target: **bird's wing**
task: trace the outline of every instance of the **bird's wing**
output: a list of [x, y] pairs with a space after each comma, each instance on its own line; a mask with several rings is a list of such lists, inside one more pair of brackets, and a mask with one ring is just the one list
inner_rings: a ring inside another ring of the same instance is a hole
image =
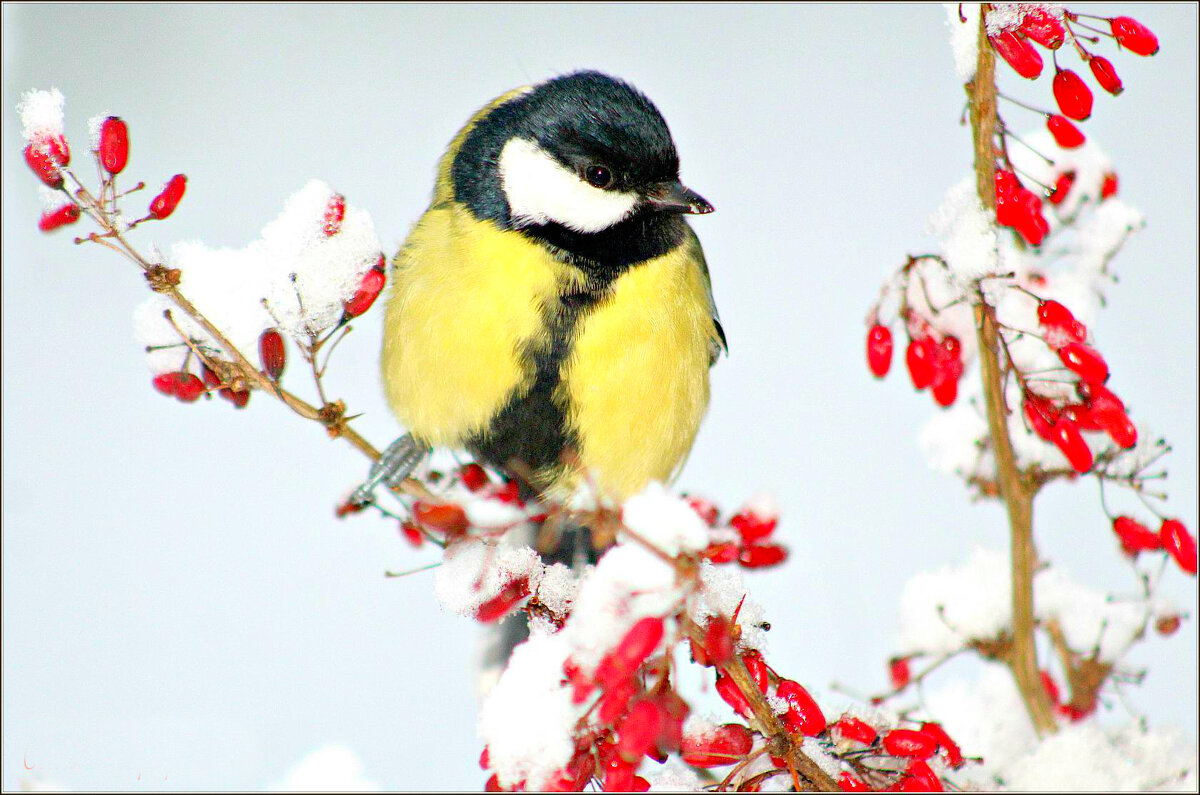
[[728, 346], [726, 337], [713, 296], [710, 274], [700, 242], [691, 226], [687, 225], [687, 237], [684, 243], [689, 258], [693, 261], [703, 277], [708, 307], [712, 323], [710, 338], [710, 365], [714, 365], [722, 352], [728, 355]]

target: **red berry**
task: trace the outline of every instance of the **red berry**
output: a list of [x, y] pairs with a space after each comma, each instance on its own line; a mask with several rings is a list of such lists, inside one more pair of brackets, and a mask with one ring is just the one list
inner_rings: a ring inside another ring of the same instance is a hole
[[705, 627], [704, 640], [704, 650], [708, 660], [713, 664], [719, 666], [724, 666], [732, 659], [735, 653], [735, 645], [729, 621], [722, 616], [714, 616]]
[[933, 342], [928, 336], [911, 339], [906, 351], [906, 363], [913, 385], [918, 391], [923, 390], [930, 385], [934, 378], [933, 359]]
[[770, 515], [764, 516], [757, 513], [752, 509], [744, 508], [731, 518], [729, 523], [740, 535], [745, 544], [753, 544], [771, 535], [776, 527], [778, 520], [777, 516]]
[[174, 396], [176, 392], [176, 373], [170, 372], [157, 375], [152, 379], [152, 384], [156, 390], [165, 395]]
[[1084, 380], [1102, 383], [1106, 381], [1109, 374], [1108, 367], [1104, 359], [1095, 349], [1078, 342], [1070, 342], [1057, 350], [1060, 359], [1068, 368], [1077, 374]]
[[715, 527], [719, 520], [720, 512], [717, 506], [711, 502], [701, 497], [695, 496], [686, 496], [687, 503], [704, 521], [708, 527]]
[[1039, 324], [1049, 332], [1046, 339], [1047, 344], [1053, 348], [1058, 349], [1071, 342], [1082, 343], [1086, 340], [1087, 332], [1086, 326], [1078, 321], [1064, 305], [1056, 301], [1050, 300], [1044, 300], [1039, 302], [1037, 313]]
[[499, 782], [498, 774], [493, 774], [485, 783], [484, 792], [501, 792], [505, 791]]
[[745, 717], [749, 717], [753, 714], [750, 703], [731, 677], [723, 669], [717, 668], [715, 688], [719, 696], [737, 712]]
[[844, 739], [855, 741], [869, 746], [873, 744], [878, 736], [876, 730], [863, 720], [849, 716], [844, 716], [831, 727]]
[[221, 388], [218, 393], [221, 397], [231, 401], [236, 408], [240, 409], [245, 407], [248, 403], [250, 396], [250, 390], [240, 390], [236, 391], [230, 388]]
[[893, 756], [926, 759], [933, 755], [937, 749], [938, 742], [928, 735], [919, 731], [904, 729], [896, 729], [887, 733], [883, 739], [883, 744], [886, 751]]
[[1064, 115], [1072, 119], [1080, 121], [1086, 120], [1091, 114], [1093, 99], [1091, 91], [1077, 74], [1070, 70], [1059, 70], [1053, 80], [1052, 88], [1057, 104]]
[[760, 545], [749, 545], [742, 548], [738, 558], [740, 565], [746, 568], [755, 568], [768, 567], [780, 564], [788, 558], [788, 548], [778, 544], [762, 544]]
[[952, 767], [957, 768], [962, 766], [965, 761], [959, 746], [945, 731], [941, 724], [936, 722], [922, 722], [920, 730], [936, 740], [941, 749], [946, 752], [946, 761]]
[[260, 334], [259, 345], [260, 357], [265, 374], [273, 381], [277, 381], [284, 370], [286, 362], [286, 351], [282, 335], [276, 329], [269, 329]]
[[1089, 65], [1094, 76], [1102, 88], [1114, 96], [1119, 95], [1123, 90], [1122, 82], [1116, 72], [1110, 61], [1104, 57], [1092, 55], [1089, 59]]
[[789, 704], [788, 712], [780, 717], [790, 733], [801, 733], [807, 736], [817, 736], [824, 732], [827, 724], [825, 716], [816, 702], [801, 684], [784, 678], [779, 684], [776, 693]]
[[740, 547], [736, 544], [732, 542], [717, 542], [709, 545], [702, 553], [702, 557], [710, 561], [715, 564], [729, 563], [737, 560], [740, 554]]
[[1065, 30], [1057, 17], [1041, 9], [1026, 12], [1022, 20], [1019, 30], [1032, 40], [1049, 49], [1058, 49], [1063, 43], [1065, 36]]
[[338, 233], [341, 228], [345, 213], [345, 197], [340, 194], [333, 194], [329, 200], [324, 214], [322, 230], [325, 236], [332, 236]]
[[182, 174], [176, 174], [166, 184], [164, 188], [152, 201], [149, 208], [149, 212], [152, 217], [159, 220], [165, 219], [174, 212], [186, 189], [186, 176]]
[[479, 767], [483, 770], [487, 771], [490, 767], [489, 750], [486, 745], [482, 750], [478, 761]]
[[908, 777], [905, 782], [913, 782], [906, 787], [905, 791], [938, 792], [945, 791], [941, 781], [930, 767], [926, 761], [915, 759], [909, 763], [906, 770]]
[[1032, 393], [1026, 392], [1023, 407], [1025, 415], [1031, 428], [1037, 436], [1047, 441], [1052, 441], [1054, 437], [1054, 426], [1058, 418], [1058, 411], [1050, 400]]
[[1040, 675], [1042, 684], [1053, 705], [1057, 707], [1061, 704], [1061, 701], [1059, 688], [1049, 671], [1042, 669]]
[[1155, 34], [1142, 24], [1130, 17], [1120, 16], [1110, 19], [1111, 30], [1118, 44], [1133, 53], [1144, 56], [1154, 55], [1159, 49], [1159, 43]]
[[1077, 383], [1077, 391], [1080, 396], [1087, 404], [1093, 416], [1103, 426], [1109, 421], [1125, 415], [1125, 406], [1118, 396], [1110, 390], [1102, 383], [1094, 381], [1082, 380]]
[[1163, 540], [1160, 534], [1156, 534], [1143, 524], [1128, 516], [1118, 516], [1113, 521], [1113, 529], [1119, 539], [1122, 549], [1128, 556], [1133, 557], [1144, 551], [1150, 551], [1162, 548]]
[[347, 319], [357, 317], [369, 310], [385, 285], [386, 277], [384, 266], [384, 257], [380, 255], [379, 260], [375, 266], [364, 275], [359, 287], [353, 296], [344, 303], [344, 314]]
[[413, 504], [412, 509], [413, 518], [427, 529], [441, 533], [450, 538], [464, 534], [470, 525], [465, 514], [460, 506], [452, 504], [432, 504], [418, 501]]
[[1058, 176], [1048, 199], [1052, 204], [1057, 205], [1061, 204], [1066, 198], [1070, 191], [1074, 183], [1076, 176], [1075, 171], [1069, 171], [1063, 173]]
[[838, 784], [840, 791], [847, 792], [868, 792], [872, 789], [859, 779], [847, 771], [843, 771], [838, 780]]
[[1101, 188], [1101, 198], [1104, 199], [1115, 195], [1118, 191], [1118, 176], [1113, 172], [1105, 172]]
[[1197, 543], [1195, 539], [1188, 531], [1183, 523], [1176, 519], [1168, 519], [1163, 521], [1159, 534], [1162, 545], [1175, 560], [1183, 571], [1193, 576], [1197, 576]]
[[1085, 143], [1086, 139], [1082, 132], [1064, 116], [1053, 114], [1047, 116], [1047, 126], [1058, 146], [1064, 149], [1075, 149]]
[[1157, 618], [1155, 624], [1155, 628], [1158, 633], [1163, 636], [1170, 636], [1177, 632], [1181, 625], [1182, 620], [1179, 614], [1169, 614]]
[[1082, 404], [1068, 404], [1062, 408], [1062, 415], [1066, 417], [1077, 425], [1081, 430], [1092, 431], [1098, 431], [1103, 429], [1087, 406]]
[[1052, 441], [1065, 456], [1073, 469], [1080, 474], [1091, 470], [1093, 462], [1093, 456], [1082, 436], [1076, 423], [1064, 416], [1060, 416], [1054, 425]]
[[1001, 57], [1021, 76], [1033, 80], [1041, 74], [1043, 66], [1042, 58], [1036, 49], [1026, 40], [1010, 30], [989, 38], [994, 48]]
[[684, 735], [681, 745], [681, 756], [686, 763], [698, 767], [706, 768], [734, 764], [749, 753], [753, 744], [753, 736], [747, 728], [740, 724], [725, 724], [707, 733], [700, 735]]
[[482, 623], [492, 623], [504, 617], [522, 600], [530, 594], [528, 578], [520, 578], [511, 582], [498, 594], [480, 605], [476, 612], [475, 618]]
[[662, 639], [664, 632], [663, 619], [656, 617], [645, 617], [636, 622], [613, 651], [614, 656], [622, 662], [627, 663], [631, 670], [637, 668], [654, 650]]
[[423, 545], [425, 538], [421, 531], [415, 524], [407, 520], [400, 523], [400, 527], [401, 533], [412, 546], [418, 548]]
[[619, 755], [614, 754], [604, 765], [605, 769], [603, 781], [603, 790], [609, 792], [623, 792], [632, 791], [634, 782], [637, 759], [632, 763], [624, 761]]
[[637, 691], [639, 687], [632, 677], [614, 684], [612, 688], [606, 691], [599, 703], [597, 714], [599, 722], [607, 724], [612, 724], [625, 713], [630, 701]]
[[459, 477], [464, 486], [471, 492], [477, 492], [490, 483], [489, 479], [486, 472], [483, 467], [476, 463], [468, 463], [460, 468], [459, 473]]
[[907, 686], [911, 679], [911, 674], [909, 662], [909, 658], [905, 657], [892, 658], [889, 662], [889, 678], [895, 690], [900, 690]]
[[1017, 207], [1018, 199], [1022, 186], [1014, 172], [1002, 169], [998, 169], [995, 173], [994, 181], [995, 187], [997, 223], [1003, 226], [1013, 226], [1017, 218]]
[[627, 762], [635, 763], [653, 748], [666, 714], [654, 700], [643, 699], [637, 702], [619, 726], [617, 750], [618, 755]]
[[1131, 449], [1137, 445], [1138, 433], [1136, 427], [1126, 414], [1109, 422], [1104, 427], [1113, 442], [1123, 449]]
[[182, 402], [194, 402], [200, 398], [206, 391], [206, 387], [200, 378], [194, 374], [190, 373], [175, 373], [176, 380], [175, 393], [175, 397]]
[[743, 661], [747, 669], [755, 683], [761, 692], [766, 693], [769, 683], [769, 675], [768, 668], [760, 652], [756, 650], [751, 650], [743, 655]]
[[110, 116], [101, 124], [97, 154], [103, 168], [111, 175], [115, 175], [121, 172], [127, 164], [129, 147], [128, 140], [128, 132], [126, 123], [118, 117]]
[[60, 206], [56, 209], [44, 211], [38, 222], [38, 227], [41, 231], [46, 232], [74, 223], [81, 217], [81, 211], [77, 205], [71, 203]]
[[867, 339], [867, 357], [869, 368], [876, 378], [883, 378], [889, 370], [892, 358], [893, 348], [892, 335], [889, 328], [877, 323], [870, 328]]
[[24, 156], [27, 163], [37, 176], [46, 184], [53, 188], [60, 188], [63, 184], [63, 177], [61, 171], [69, 162], [69, 148], [64, 138], [60, 135], [52, 136], [41, 135], [34, 138], [24, 149]]
[[1021, 188], [1017, 196], [1017, 203], [1013, 227], [1030, 246], [1039, 246], [1049, 232], [1049, 225], [1041, 213], [1042, 203], [1041, 198], [1028, 189]]
[[948, 334], [941, 342], [932, 348], [934, 374], [931, 386], [935, 402], [944, 407], [952, 405], [956, 399], [958, 382], [963, 372], [963, 364], [961, 358], [961, 345], [958, 339]]

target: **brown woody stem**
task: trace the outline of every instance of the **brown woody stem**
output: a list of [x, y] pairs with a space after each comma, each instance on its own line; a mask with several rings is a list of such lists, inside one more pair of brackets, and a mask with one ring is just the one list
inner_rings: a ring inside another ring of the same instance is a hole
[[[1000, 366], [1000, 337], [994, 310], [980, 290], [975, 308], [975, 319], [989, 431], [996, 463], [999, 492], [1007, 508], [1011, 537], [1012, 624], [1013, 642], [1007, 661], [1032, 723], [1041, 736], [1057, 731], [1051, 702], [1041, 683], [1034, 638], [1035, 629], [1033, 579], [1037, 560], [1032, 527], [1033, 500], [1038, 484], [1018, 469], [1008, 429], [1006, 404]], [[994, 134], [997, 126], [995, 60], [986, 32], [987, 4], [983, 4], [980, 12], [976, 74], [967, 87], [974, 147], [974, 163], [978, 195], [985, 209], [995, 213], [995, 165]]]

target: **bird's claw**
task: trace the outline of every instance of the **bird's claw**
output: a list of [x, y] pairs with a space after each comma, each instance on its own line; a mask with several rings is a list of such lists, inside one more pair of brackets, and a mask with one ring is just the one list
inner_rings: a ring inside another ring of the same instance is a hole
[[405, 434], [391, 443], [372, 464], [367, 478], [351, 495], [350, 500], [356, 504], [367, 504], [373, 502], [375, 490], [382, 482], [391, 488], [396, 488], [414, 471], [430, 450], [416, 441], [411, 434]]

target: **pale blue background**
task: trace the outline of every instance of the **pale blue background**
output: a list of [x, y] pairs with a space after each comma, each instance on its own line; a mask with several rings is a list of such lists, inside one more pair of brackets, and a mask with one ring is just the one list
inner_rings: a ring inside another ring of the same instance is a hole
[[[971, 162], [941, 6], [185, 6], [3, 6], [3, 787], [18, 786], [27, 760], [40, 776], [80, 789], [264, 787], [316, 747], [337, 739], [356, 750], [374, 781], [396, 789], [481, 787], [469, 666], [476, 626], [438, 610], [427, 575], [385, 582], [382, 570], [429, 563], [433, 552], [412, 552], [386, 522], [333, 520], [332, 505], [364, 472], [364, 458], [261, 396], [236, 414], [224, 401], [186, 407], [155, 394], [130, 329], [130, 311], [145, 293], [138, 273], [109, 252], [37, 233], [36, 182], [22, 162], [15, 106], [23, 90], [56, 86], [67, 95], [68, 134], [83, 162], [88, 116], [118, 112], [131, 125], [131, 173], [156, 186], [178, 170], [189, 174], [188, 194], [174, 219], [139, 236], [143, 243], [198, 237], [213, 245], [244, 246], [309, 177], [321, 177], [371, 212], [390, 252], [426, 205], [439, 152], [474, 108], [512, 86], [587, 66], [629, 78], [657, 101], [678, 139], [685, 180], [719, 208], [695, 224], [707, 252], [732, 355], [714, 370], [712, 409], [680, 484], [730, 505], [762, 488], [779, 495], [792, 563], [749, 580], [774, 625], [771, 663], [823, 694], [832, 680], [878, 690], [894, 640], [898, 591], [911, 572], [963, 559], [973, 544], [1005, 545], [1001, 509], [969, 502], [962, 484], [926, 470], [914, 440], [933, 403], [913, 394], [904, 374], [874, 384], [863, 363], [863, 319], [884, 274], [927, 245], [924, 220]], [[1100, 93], [1087, 129], [1118, 163], [1122, 196], [1146, 212], [1148, 226], [1115, 261], [1121, 280], [1095, 333], [1128, 406], [1178, 445], [1170, 461], [1171, 510], [1197, 529], [1197, 7], [1140, 5], [1134, 13], [1162, 37], [1155, 59], [1110, 54], [1128, 89], [1116, 100]], [[1132, 586], [1090, 483], [1050, 489], [1037, 505], [1041, 551], [1095, 586], [1125, 593]], [[1156, 724], [1178, 725], [1196, 739], [1197, 638], [1194, 620], [1169, 641], [1151, 637], [1131, 659], [1151, 672], [1129, 699]], [[329, 384], [362, 418], [356, 426], [379, 445], [395, 434], [375, 376], [379, 314], [373, 313], [338, 354]], [[1195, 613], [1196, 583], [1171, 573], [1162, 591]], [[1049, 80], [1027, 85], [1001, 67], [1007, 90], [1049, 105]], [[1031, 113], [1005, 110], [1017, 130], [1038, 125]]]

